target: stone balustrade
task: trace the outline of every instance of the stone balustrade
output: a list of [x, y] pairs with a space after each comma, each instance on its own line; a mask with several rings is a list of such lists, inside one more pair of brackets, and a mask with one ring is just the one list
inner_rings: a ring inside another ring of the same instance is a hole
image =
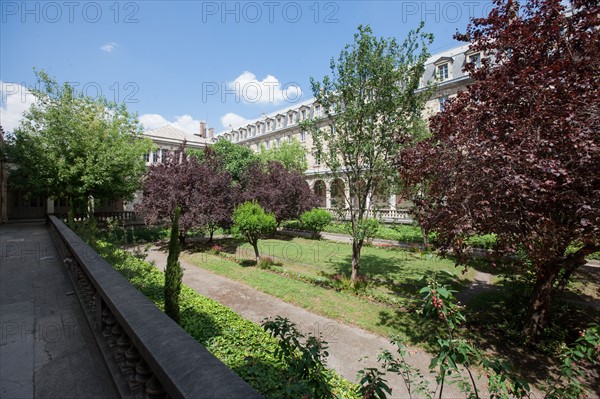
[[[413, 220], [409, 210], [405, 209], [383, 209], [374, 211], [372, 210], [367, 211], [367, 216], [372, 218], [376, 218], [381, 221], [388, 223], [404, 223], [409, 224], [413, 222]], [[323, 208], [328, 211], [335, 217], [342, 220], [350, 220], [350, 214], [348, 210], [342, 211], [336, 208]]]
[[52, 237], [60, 253], [80, 302], [117, 389], [122, 397], [139, 399], [186, 398], [237, 398], [252, 399], [263, 397], [222, 363], [142, 294], [57, 217], [50, 215], [48, 219]]

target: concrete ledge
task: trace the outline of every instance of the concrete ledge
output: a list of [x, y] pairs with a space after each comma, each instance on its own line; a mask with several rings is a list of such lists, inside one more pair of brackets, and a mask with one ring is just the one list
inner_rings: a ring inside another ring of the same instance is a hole
[[[100, 305], [95, 313], [99, 315], [103, 307], [108, 309], [160, 383], [166, 394], [172, 398], [258, 398], [263, 397], [200, 344], [135, 288], [110, 265], [60, 220], [53, 216], [49, 216], [49, 224], [77, 264], [81, 267], [94, 289], [94, 294], [101, 299]], [[104, 328], [104, 321], [97, 320], [97, 324]], [[151, 389], [146, 382], [144, 389]]]

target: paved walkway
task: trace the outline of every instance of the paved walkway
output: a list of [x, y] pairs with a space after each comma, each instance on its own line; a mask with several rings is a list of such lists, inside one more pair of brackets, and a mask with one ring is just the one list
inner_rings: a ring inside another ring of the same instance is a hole
[[[357, 371], [367, 366], [375, 366], [377, 357], [383, 347], [395, 353], [395, 349], [386, 338], [381, 337], [354, 326], [344, 324], [337, 321], [314, 314], [302, 308], [288, 303], [243, 284], [223, 277], [181, 260], [181, 264], [184, 269], [184, 283], [203, 295], [216, 300], [247, 319], [260, 324], [265, 318], [279, 316], [286, 317], [297, 324], [303, 333], [319, 331], [323, 333], [325, 339], [329, 344], [328, 366], [350, 381], [356, 381]], [[434, 388], [436, 379], [427, 372], [431, 356], [419, 349], [412, 349], [414, 353], [411, 357], [411, 363], [425, 373]], [[393, 390], [393, 398], [407, 398], [407, 391], [400, 377], [389, 374], [387, 378]], [[148, 253], [147, 261], [153, 261], [160, 270], [165, 269], [167, 253], [153, 246]], [[455, 387], [446, 385], [444, 389], [444, 398], [465, 397]], [[479, 380], [480, 389], [485, 385]], [[360, 361], [365, 355], [370, 358]]]
[[39, 224], [13, 224], [0, 226], [0, 398], [6, 399], [29, 398], [117, 398], [116, 394], [79, 303], [45, 225]]

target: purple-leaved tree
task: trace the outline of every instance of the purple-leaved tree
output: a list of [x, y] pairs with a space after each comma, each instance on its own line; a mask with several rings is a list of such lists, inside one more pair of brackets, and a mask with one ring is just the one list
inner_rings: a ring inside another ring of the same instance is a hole
[[304, 212], [318, 206], [318, 199], [311, 190], [303, 175], [299, 171], [286, 169], [282, 163], [277, 161], [269, 161], [266, 166], [257, 162], [250, 166], [242, 177], [243, 197], [244, 201], [256, 201], [266, 210], [274, 214], [278, 224], [285, 220], [296, 219]]
[[[600, 18], [600, 6], [597, 0], [573, 0], [573, 13], [567, 13], [560, 0], [530, 0], [519, 9], [517, 1], [495, 0], [495, 7], [487, 18], [473, 20], [466, 32], [456, 38], [473, 43], [470, 50], [486, 56], [478, 69], [471, 63], [465, 67], [475, 81], [430, 121], [431, 137], [400, 155], [400, 169], [402, 176], [409, 185], [423, 187], [424, 196], [417, 201], [418, 218], [426, 229], [436, 231], [443, 241], [442, 247], [460, 255], [464, 248], [466, 236], [479, 233], [495, 233], [498, 238], [498, 248], [501, 253], [513, 253], [522, 249], [537, 272], [529, 307], [529, 315], [523, 331], [534, 340], [548, 323], [552, 296], [585, 261], [587, 255], [600, 249]], [[566, 251], [571, 244], [575, 251]]]

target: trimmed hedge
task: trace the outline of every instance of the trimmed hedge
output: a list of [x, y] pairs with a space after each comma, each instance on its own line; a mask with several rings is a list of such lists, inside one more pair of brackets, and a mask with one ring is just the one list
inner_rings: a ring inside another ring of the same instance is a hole
[[[188, 333], [254, 388], [269, 398], [286, 398], [286, 384], [290, 372], [282, 361], [276, 358], [275, 354], [278, 347], [278, 341], [258, 325], [245, 319], [218, 302], [199, 294], [184, 284], [182, 288], [180, 301], [181, 307], [180, 324]], [[160, 308], [164, 311], [164, 273], [142, 260], [106, 241], [96, 241], [96, 251], [139, 290]], [[337, 398], [359, 398], [358, 387], [328, 369], [327, 376]]]

